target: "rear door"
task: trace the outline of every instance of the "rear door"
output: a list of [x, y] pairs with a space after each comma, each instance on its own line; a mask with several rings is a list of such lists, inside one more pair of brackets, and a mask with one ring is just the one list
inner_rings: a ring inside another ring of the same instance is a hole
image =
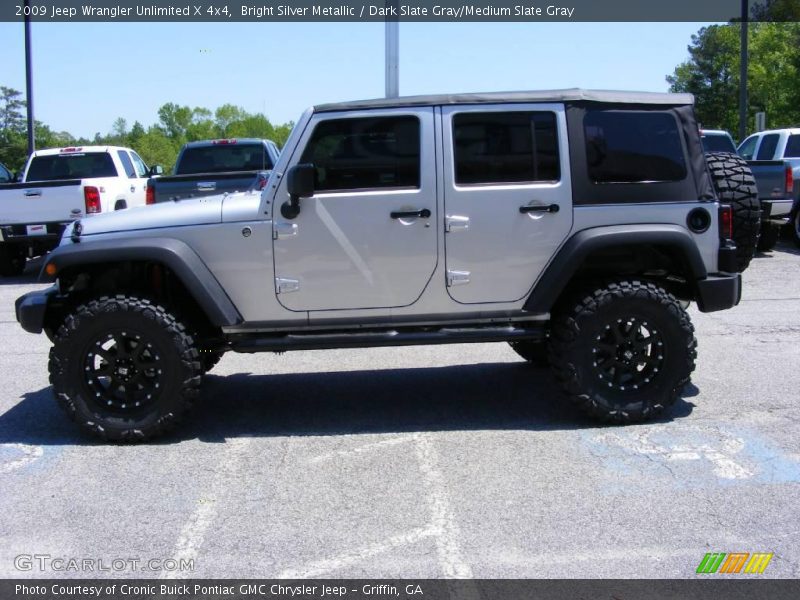
[[525, 298], [543, 269], [572, 227], [572, 200], [564, 107], [558, 104], [449, 106], [442, 109], [445, 174], [445, 243], [448, 292], [453, 299], [461, 303], [513, 302]]

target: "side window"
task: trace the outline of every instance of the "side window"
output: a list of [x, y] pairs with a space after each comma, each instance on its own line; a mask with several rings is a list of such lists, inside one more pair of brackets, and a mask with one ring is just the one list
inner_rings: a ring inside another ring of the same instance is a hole
[[789, 136], [784, 154], [784, 158], [800, 158], [800, 134], [793, 134]]
[[143, 160], [139, 156], [136, 152], [131, 151], [131, 158], [134, 164], [135, 169], [137, 174], [141, 178], [149, 177], [149, 170]]
[[314, 163], [316, 169], [315, 188], [319, 192], [391, 188], [420, 188], [420, 123], [417, 117], [410, 116], [324, 120], [317, 125], [304, 151], [300, 162]]
[[7, 183], [11, 181], [12, 177], [11, 173], [7, 170], [4, 166], [0, 165], [0, 183]]
[[588, 173], [590, 180], [596, 184], [611, 183], [661, 182], [682, 181], [688, 175], [678, 122], [670, 112], [621, 111], [613, 110], [588, 110], [584, 118]]
[[118, 150], [117, 153], [121, 162], [123, 166], [123, 169], [128, 178], [136, 178], [137, 175], [132, 162], [129, 157], [127, 152], [122, 150]]
[[555, 114], [551, 112], [486, 112], [456, 114], [453, 119], [454, 160], [455, 164], [455, 181], [459, 184], [483, 184], [524, 183], [546, 181], [551, 182], [560, 180], [560, 168]]
[[738, 151], [739, 155], [746, 160], [752, 160], [753, 156], [758, 140], [759, 136], [752, 136], [748, 138], [739, 146]]
[[763, 136], [756, 158], [758, 160], [772, 160], [779, 140], [779, 134], [768, 134]]

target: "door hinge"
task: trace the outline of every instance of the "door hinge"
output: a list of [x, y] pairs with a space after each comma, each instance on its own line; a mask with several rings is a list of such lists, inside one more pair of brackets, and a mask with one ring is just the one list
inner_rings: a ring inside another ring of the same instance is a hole
[[447, 286], [450, 287], [468, 284], [470, 281], [470, 271], [447, 270]]
[[276, 289], [278, 294], [285, 293], [290, 293], [299, 290], [299, 281], [297, 280], [286, 278], [279, 278], [279, 277], [275, 279], [276, 283]]
[[278, 222], [274, 224], [273, 233], [273, 240], [284, 239], [290, 237], [296, 236], [298, 232], [298, 225], [295, 223]]
[[453, 232], [458, 231], [465, 230], [469, 228], [469, 223], [470, 219], [466, 216], [454, 215], [448, 215], [445, 219], [445, 228], [446, 232]]

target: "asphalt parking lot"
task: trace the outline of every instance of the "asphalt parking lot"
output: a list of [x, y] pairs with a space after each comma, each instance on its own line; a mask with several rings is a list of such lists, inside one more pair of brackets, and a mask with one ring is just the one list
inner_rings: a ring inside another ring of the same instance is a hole
[[[800, 577], [800, 252], [783, 242], [775, 251], [758, 256], [747, 271], [742, 304], [730, 311], [704, 315], [691, 308], [699, 342], [699, 360], [693, 381], [671, 414], [656, 424], [602, 428], [576, 415], [562, 400], [547, 370], [527, 366], [504, 344], [225, 356], [208, 378], [197, 409], [179, 431], [158, 443], [135, 446], [103, 445], [83, 436], [56, 408], [47, 380], [47, 338], [24, 333], [13, 319], [13, 299], [36, 286], [34, 264], [23, 279], [0, 281], [0, 577], [168, 576], [173, 577], [656, 577], [691, 577], [706, 552], [774, 552], [774, 557], [762, 577]], [[194, 571], [124, 569], [96, 572], [20, 569], [15, 557], [35, 554], [67, 559], [93, 559], [98, 569], [120, 559], [194, 561]]]

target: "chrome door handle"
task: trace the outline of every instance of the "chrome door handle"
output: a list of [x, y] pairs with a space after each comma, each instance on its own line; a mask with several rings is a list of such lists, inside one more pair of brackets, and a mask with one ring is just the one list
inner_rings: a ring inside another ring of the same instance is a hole
[[42, 193], [40, 190], [29, 190], [24, 192], [24, 196], [27, 197], [41, 197]]
[[555, 204], [548, 205], [537, 205], [523, 206], [519, 207], [519, 212], [523, 214], [534, 212], [540, 212], [557, 213], [560, 209], [559, 205]]
[[394, 211], [389, 214], [392, 219], [415, 218], [429, 218], [431, 215], [431, 211], [427, 208], [414, 211]]

